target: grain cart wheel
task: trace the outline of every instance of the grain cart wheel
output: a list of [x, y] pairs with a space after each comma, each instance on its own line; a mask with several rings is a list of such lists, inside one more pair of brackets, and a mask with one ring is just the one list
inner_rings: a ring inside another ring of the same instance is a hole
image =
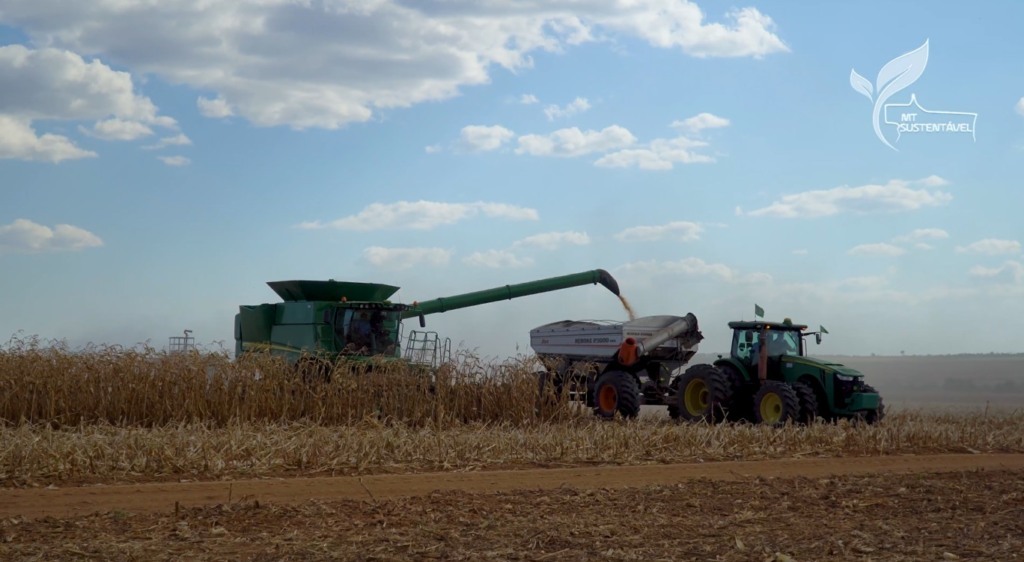
[[754, 404], [755, 416], [758, 422], [767, 425], [779, 426], [791, 421], [796, 421], [799, 413], [799, 399], [795, 390], [788, 384], [777, 381], [765, 381], [754, 397]]
[[639, 388], [636, 379], [628, 373], [617, 371], [611, 371], [601, 375], [597, 380], [594, 390], [594, 413], [600, 417], [611, 420], [618, 411], [624, 418], [635, 418], [639, 413], [640, 407]]
[[806, 383], [800, 382], [796, 382], [791, 385], [798, 398], [798, 402], [799, 406], [796, 421], [801, 424], [811, 424], [819, 417], [819, 407], [818, 398], [813, 387]]
[[732, 398], [731, 387], [726, 375], [719, 369], [711, 365], [702, 364], [691, 367], [678, 379], [676, 390], [676, 398], [678, 414], [681, 419], [694, 422], [704, 421], [715, 422], [724, 420]]
[[885, 407], [880, 393], [872, 386], [864, 384], [862, 388], [862, 392], [879, 394], [879, 405], [877, 409], [869, 411], [864, 417], [864, 421], [869, 424], [874, 424], [879, 422], [885, 417]]

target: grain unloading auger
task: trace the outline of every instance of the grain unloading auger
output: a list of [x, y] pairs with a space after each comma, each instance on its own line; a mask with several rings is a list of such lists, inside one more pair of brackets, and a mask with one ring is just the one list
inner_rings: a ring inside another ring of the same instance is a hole
[[450, 342], [440, 339], [435, 332], [411, 331], [403, 350], [402, 320], [417, 317], [421, 327], [425, 326], [425, 316], [467, 307], [592, 284], [599, 284], [619, 296], [618, 283], [606, 270], [595, 270], [554, 277], [406, 304], [394, 303], [389, 300], [400, 287], [374, 283], [297, 280], [267, 283], [285, 302], [241, 306], [235, 320], [236, 357], [251, 352], [266, 352], [284, 357], [292, 363], [311, 358], [319, 362], [336, 360], [341, 357], [360, 359], [383, 356], [436, 366], [450, 353]]

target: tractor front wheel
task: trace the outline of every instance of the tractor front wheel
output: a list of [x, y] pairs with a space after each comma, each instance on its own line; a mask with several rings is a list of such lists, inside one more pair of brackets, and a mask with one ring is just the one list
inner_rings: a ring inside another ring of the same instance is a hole
[[757, 422], [766, 425], [779, 426], [791, 421], [797, 421], [799, 413], [799, 399], [795, 390], [788, 384], [777, 381], [765, 381], [754, 397], [754, 409]]
[[640, 409], [639, 387], [635, 378], [630, 374], [619, 371], [612, 371], [603, 374], [598, 378], [594, 388], [594, 413], [601, 418], [612, 419], [617, 411], [623, 418], [634, 418], [638, 416]]
[[864, 417], [864, 421], [869, 424], [874, 424], [879, 422], [885, 417], [885, 407], [880, 393], [873, 387], [869, 385], [864, 385], [862, 391], [866, 393], [874, 393], [879, 395], [878, 408], [874, 410], [868, 411]]
[[792, 386], [798, 398], [799, 410], [796, 421], [801, 424], [811, 424], [819, 417], [819, 406], [818, 397], [813, 387], [806, 383], [802, 382], [794, 382]]

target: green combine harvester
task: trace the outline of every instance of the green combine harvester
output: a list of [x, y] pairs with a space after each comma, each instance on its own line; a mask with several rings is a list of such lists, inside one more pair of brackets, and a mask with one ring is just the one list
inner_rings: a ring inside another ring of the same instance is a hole
[[340, 359], [363, 360], [382, 357], [404, 360], [415, 364], [436, 367], [450, 359], [451, 347], [450, 339], [441, 339], [436, 332], [413, 330], [404, 335], [402, 320], [418, 317], [420, 327], [425, 328], [425, 316], [488, 303], [591, 284], [600, 284], [617, 296], [620, 290], [615, 279], [603, 269], [584, 272], [405, 304], [395, 303], [388, 300], [400, 288], [392, 285], [329, 280], [325, 281], [299, 280], [268, 282], [269, 286], [284, 302], [241, 306], [235, 318], [236, 357], [257, 351], [283, 357], [293, 364], [303, 360], [334, 362]]

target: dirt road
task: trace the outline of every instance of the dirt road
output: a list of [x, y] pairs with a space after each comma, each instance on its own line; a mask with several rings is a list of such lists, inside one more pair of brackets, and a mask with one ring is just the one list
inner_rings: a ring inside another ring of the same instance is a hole
[[311, 500], [377, 499], [425, 495], [435, 491], [493, 492], [502, 491], [550, 489], [566, 486], [578, 488], [610, 488], [656, 484], [675, 484], [695, 479], [738, 480], [754, 477], [814, 477], [882, 473], [941, 472], [1006, 469], [1015, 470], [1024, 469], [1024, 454], [979, 454], [975, 455], [938, 455], [841, 458], [815, 458], [687, 464], [589, 467], [342, 477], [300, 478], [122, 485], [107, 485], [61, 488], [0, 490], [0, 517], [64, 517], [99, 512], [166, 512], [174, 509], [176, 502], [183, 507], [222, 504], [244, 500], [257, 500], [262, 503], [291, 504]]

